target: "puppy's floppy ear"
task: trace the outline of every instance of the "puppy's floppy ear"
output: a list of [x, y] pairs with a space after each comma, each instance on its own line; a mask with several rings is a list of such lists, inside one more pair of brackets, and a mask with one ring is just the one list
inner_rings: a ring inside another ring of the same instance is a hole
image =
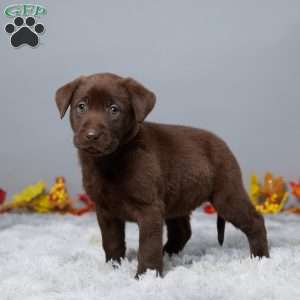
[[70, 82], [59, 88], [56, 92], [55, 99], [60, 115], [61, 119], [63, 118], [71, 102], [73, 94], [79, 85], [81, 81], [82, 77], [80, 77]]
[[146, 88], [141, 84], [135, 80], [131, 78], [126, 78], [122, 80], [122, 81], [125, 87], [129, 93], [131, 97], [131, 99], [132, 105], [137, 122], [143, 122], [147, 115], [150, 113], [154, 106], [156, 101], [156, 97], [155, 94]]

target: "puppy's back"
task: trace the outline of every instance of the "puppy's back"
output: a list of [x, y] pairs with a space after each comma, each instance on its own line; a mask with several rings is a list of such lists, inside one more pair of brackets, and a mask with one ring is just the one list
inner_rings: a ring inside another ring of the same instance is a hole
[[157, 151], [159, 151], [164, 160], [170, 160], [174, 159], [178, 160], [191, 159], [195, 159], [195, 163], [203, 160], [208, 161], [216, 167], [221, 164], [223, 165], [227, 163], [236, 163], [235, 159], [231, 151], [225, 142], [221, 138], [209, 131], [205, 130], [186, 126], [165, 124], [146, 122], [143, 125], [142, 131], [148, 136], [153, 148]]

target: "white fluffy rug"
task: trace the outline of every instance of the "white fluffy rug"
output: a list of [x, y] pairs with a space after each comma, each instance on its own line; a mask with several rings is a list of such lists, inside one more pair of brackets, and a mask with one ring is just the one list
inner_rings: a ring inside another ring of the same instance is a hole
[[217, 243], [215, 217], [198, 212], [193, 215], [192, 221], [193, 236], [182, 253], [172, 258], [164, 257], [164, 278], [156, 278], [152, 272], [148, 272], [140, 281], [134, 279], [137, 263], [136, 256], [138, 236], [137, 225], [128, 224], [126, 230], [127, 258], [119, 269], [113, 269], [112, 265], [104, 263], [104, 253], [100, 246], [101, 238], [94, 213], [80, 217], [53, 215], [20, 215], [14, 214], [0, 215], [0, 300], [18, 300], [35, 299], [39, 300], [108, 299], [144, 299], [166, 300], [171, 299], [211, 299], [215, 300], [228, 299], [232, 300], [253, 299], [253, 300], [276, 299], [300, 300], [300, 217], [289, 215], [266, 217], [272, 258], [259, 260], [249, 258], [248, 244], [243, 234], [227, 223], [224, 247], [219, 247]]

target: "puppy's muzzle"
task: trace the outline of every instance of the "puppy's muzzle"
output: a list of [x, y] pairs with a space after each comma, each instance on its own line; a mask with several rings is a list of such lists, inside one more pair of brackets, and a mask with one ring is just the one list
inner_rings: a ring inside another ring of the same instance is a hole
[[89, 153], [93, 155], [103, 155], [108, 154], [115, 150], [118, 146], [118, 140], [112, 137], [109, 133], [104, 130], [93, 128], [87, 128], [74, 136], [74, 143], [76, 147]]
[[94, 129], [88, 129], [85, 135], [85, 140], [88, 142], [93, 142], [97, 141], [100, 137], [104, 135], [104, 133], [96, 130]]

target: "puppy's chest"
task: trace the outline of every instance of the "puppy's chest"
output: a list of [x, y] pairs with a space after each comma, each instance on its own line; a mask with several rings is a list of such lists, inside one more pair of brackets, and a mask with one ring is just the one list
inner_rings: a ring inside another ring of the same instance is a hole
[[104, 175], [99, 172], [94, 172], [93, 174], [89, 174], [89, 176], [83, 176], [83, 181], [85, 189], [89, 196], [96, 202], [97, 202], [100, 208], [107, 213], [116, 217], [132, 221], [134, 220], [133, 212], [130, 206], [130, 192], [127, 187], [124, 183], [124, 179], [118, 175], [110, 174], [106, 174]]

